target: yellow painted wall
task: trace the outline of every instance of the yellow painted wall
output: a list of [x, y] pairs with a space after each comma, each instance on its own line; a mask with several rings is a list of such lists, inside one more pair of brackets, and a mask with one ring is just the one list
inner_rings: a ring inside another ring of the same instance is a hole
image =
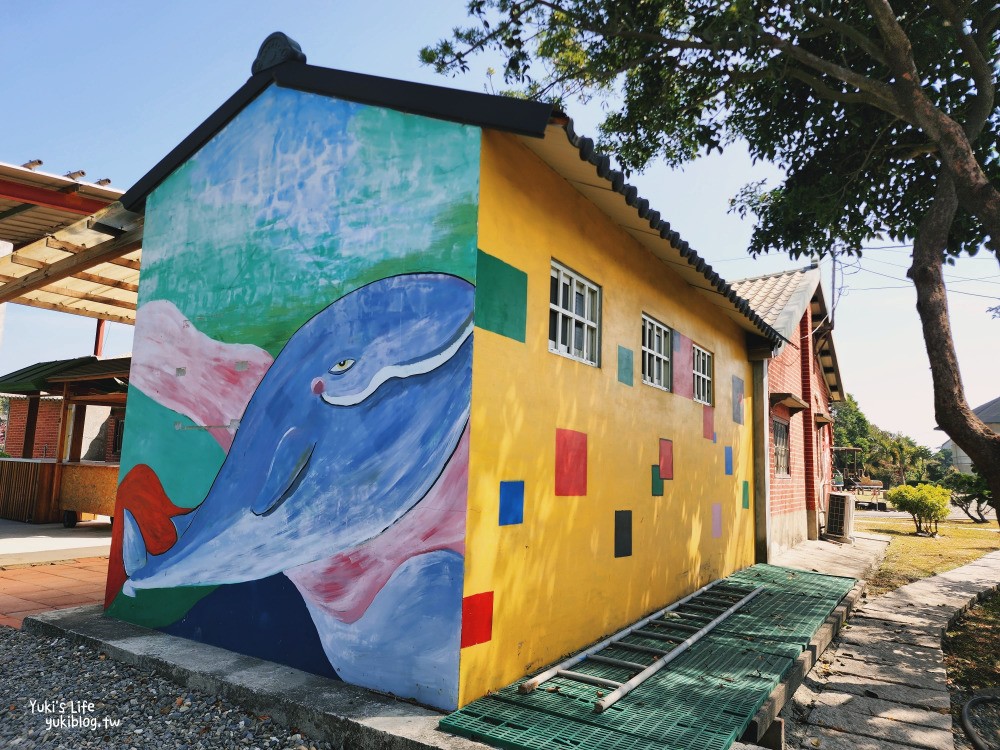
[[[493, 592], [492, 639], [462, 649], [460, 665], [460, 706], [620, 628], [708, 582], [753, 563], [753, 507], [742, 509], [742, 482], [752, 482], [750, 371], [742, 330], [614, 224], [513, 136], [484, 130], [482, 145], [479, 229], [479, 249], [525, 272], [528, 276], [526, 343], [477, 328], [474, 343], [471, 447], [464, 596]], [[641, 383], [641, 315], [644, 311], [714, 353], [717, 443], [703, 438], [703, 405]], [[602, 287], [601, 367], [594, 367], [548, 352], [549, 276], [554, 258]], [[588, 494], [581, 498], [554, 495], [555, 439], [557, 427], [588, 434]], [[500, 481], [525, 481], [524, 521], [520, 525], [498, 525]], [[651, 466], [658, 462], [660, 437], [674, 441], [674, 480], [666, 480], [663, 497], [652, 497]], [[614, 511], [633, 511], [632, 556], [614, 558]], [[735, 374], [746, 384], [744, 425], [733, 423], [731, 382]], [[618, 382], [618, 345], [634, 351], [633, 387]], [[712, 503], [722, 504], [722, 537], [712, 538]], [[725, 475], [724, 446], [733, 446], [734, 475]]]

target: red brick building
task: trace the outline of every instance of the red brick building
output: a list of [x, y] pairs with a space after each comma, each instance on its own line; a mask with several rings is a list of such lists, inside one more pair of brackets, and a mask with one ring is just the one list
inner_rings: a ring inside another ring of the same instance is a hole
[[[57, 396], [28, 397], [13, 395], [9, 397], [9, 410], [4, 451], [14, 457], [41, 458], [54, 458], [58, 445], [62, 398]], [[121, 445], [115, 441], [116, 435], [120, 435], [123, 428], [119, 423], [124, 421], [124, 408], [91, 407], [88, 411], [84, 432], [82, 458], [86, 460], [114, 462], [119, 461]], [[24, 453], [24, 440], [27, 423], [29, 398], [39, 398], [38, 414], [31, 454]]]
[[766, 364], [764, 388], [770, 405], [762, 454], [767, 454], [766, 490], [767, 557], [772, 556], [805, 539], [816, 539], [825, 525], [829, 494], [833, 483], [832, 447], [833, 435], [830, 404], [843, 399], [844, 393], [832, 336], [833, 322], [823, 294], [818, 267], [809, 268], [734, 281], [733, 289], [787, 340]]

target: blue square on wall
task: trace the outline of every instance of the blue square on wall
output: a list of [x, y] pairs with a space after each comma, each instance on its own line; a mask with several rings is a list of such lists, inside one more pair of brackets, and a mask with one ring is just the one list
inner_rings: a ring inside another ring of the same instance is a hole
[[524, 481], [501, 481], [500, 486], [499, 525], [514, 525], [523, 523], [524, 491]]
[[725, 446], [725, 475], [733, 475], [733, 448], [730, 446]]

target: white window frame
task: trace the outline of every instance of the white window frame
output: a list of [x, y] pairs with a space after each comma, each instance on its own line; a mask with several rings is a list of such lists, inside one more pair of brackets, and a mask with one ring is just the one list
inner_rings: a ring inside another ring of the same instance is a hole
[[[550, 277], [549, 351], [562, 356], [596, 367], [600, 366], [601, 287], [552, 259]], [[555, 281], [556, 300], [552, 301], [552, 286]], [[581, 312], [577, 295], [582, 295], [583, 306]], [[571, 299], [564, 299], [567, 284]], [[578, 348], [577, 343], [583, 343]]]
[[672, 360], [673, 330], [643, 312], [642, 317], [642, 377], [643, 383], [668, 392], [672, 390]]
[[693, 364], [693, 386], [694, 400], [705, 405], [712, 405], [714, 401], [713, 383], [714, 375], [714, 365], [712, 353], [694, 343], [692, 356]]

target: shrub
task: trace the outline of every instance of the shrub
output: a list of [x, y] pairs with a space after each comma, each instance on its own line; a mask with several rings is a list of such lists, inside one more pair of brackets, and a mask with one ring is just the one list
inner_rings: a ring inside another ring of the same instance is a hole
[[920, 484], [915, 487], [904, 485], [889, 490], [886, 495], [887, 500], [900, 510], [910, 513], [914, 521], [917, 533], [937, 533], [938, 522], [947, 518], [949, 511], [950, 498], [951, 494], [949, 490], [935, 485], [925, 484]]

